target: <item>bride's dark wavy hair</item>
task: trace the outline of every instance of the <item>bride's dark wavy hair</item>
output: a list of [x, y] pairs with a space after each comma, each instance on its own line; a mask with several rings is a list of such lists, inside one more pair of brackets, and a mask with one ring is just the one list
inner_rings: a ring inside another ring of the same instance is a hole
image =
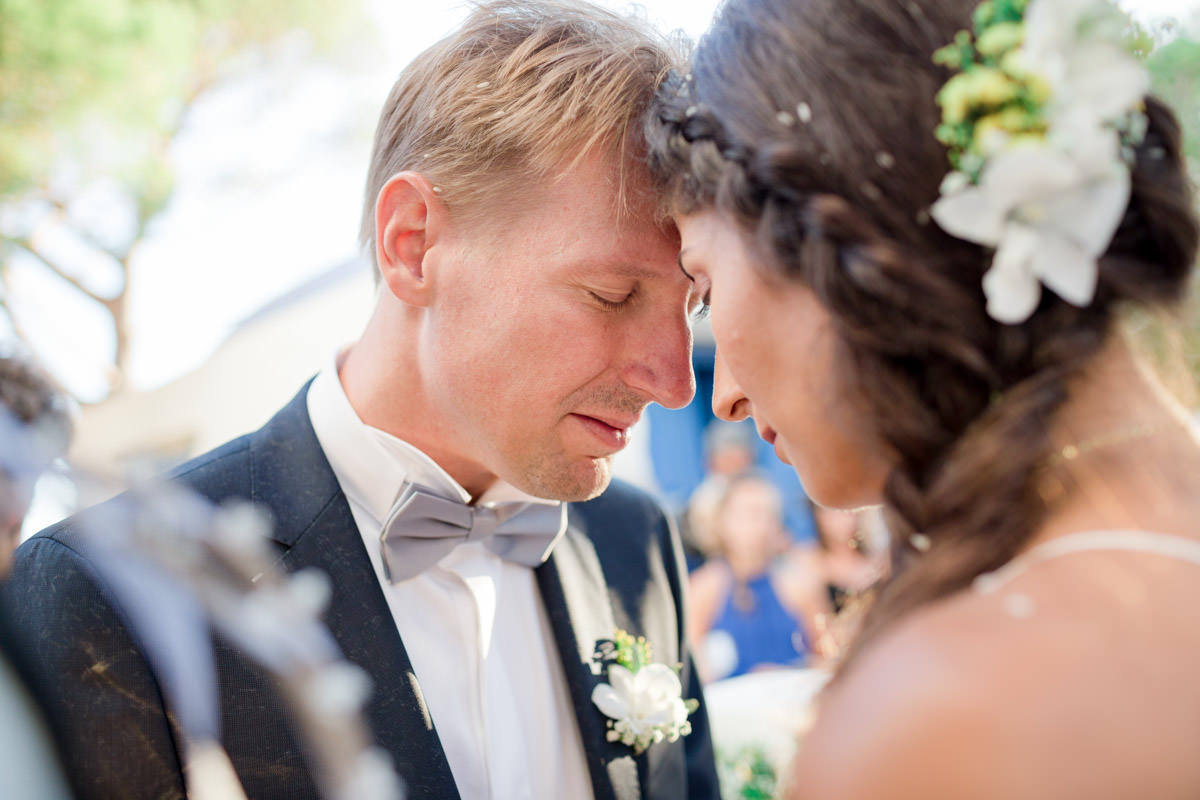
[[[1180, 128], [1170, 110], [1152, 97], [1144, 101], [1149, 131], [1136, 151], [1130, 203], [1117, 233], [1101, 260], [1095, 300], [1078, 309], [1045, 290], [1036, 312], [1023, 325], [1001, 325], [987, 315], [981, 281], [993, 253], [943, 233], [927, 213], [949, 168], [946, 150], [933, 136], [941, 115], [933, 97], [952, 74], [932, 61], [933, 52], [970, 27], [973, 0], [727, 0], [696, 49], [689, 75], [672, 75], [662, 87], [647, 132], [653, 168], [676, 214], [715, 208], [733, 219], [746, 234], [764, 274], [810, 287], [830, 314], [839, 339], [838, 380], [848, 399], [859, 404], [896, 462], [884, 490], [885, 512], [893, 542], [892, 569], [843, 664], [901, 614], [965, 588], [977, 575], [1001, 566], [1022, 547], [1047, 513], [1034, 482], [1049, 453], [1048, 430], [1066, 397], [1068, 384], [1106, 343], [1118, 305], [1127, 301], [1170, 307], [1184, 298], [1200, 235], [1182, 156]], [[919, 531], [932, 545], [918, 558], [912, 543]]]

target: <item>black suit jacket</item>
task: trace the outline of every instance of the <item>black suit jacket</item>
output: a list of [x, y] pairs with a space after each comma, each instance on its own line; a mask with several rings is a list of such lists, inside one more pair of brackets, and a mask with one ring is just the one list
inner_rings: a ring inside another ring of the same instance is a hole
[[[678, 539], [660, 508], [641, 492], [616, 481], [599, 499], [569, 506], [569, 527], [548, 562], [535, 570], [569, 688], [596, 798], [718, 798], [710, 732], [699, 684], [683, 640], [682, 587], [685, 575]], [[290, 571], [314, 566], [328, 572], [335, 590], [325, 619], [346, 658], [367, 670], [375, 686], [366, 714], [379, 744], [390, 753], [412, 799], [460, 797], [412, 667], [344, 497], [312, 430], [303, 391], [257, 432], [235, 440], [180, 467], [174, 477], [214, 502], [243, 497], [270, 510], [281, 563]], [[16, 623], [35, 641], [33, 657], [54, 688], [51, 712], [66, 722], [65, 765], [81, 794], [89, 798], [168, 798], [184, 796], [180, 733], [162, 699], [161, 690], [103, 577], [89, 560], [79, 523], [72, 518], [39, 534], [19, 548], [9, 588]], [[215, 642], [223, 743], [250, 798], [309, 798], [317, 795], [287, 714], [267, 675], [217, 637]], [[617, 626], [648, 638], [658, 661], [681, 664], [685, 695], [701, 702], [690, 718], [693, 732], [679, 741], [657, 743], [635, 759], [628, 747], [605, 740], [606, 720], [589, 698], [599, 680], [592, 657], [596, 640], [610, 637]], [[557, 742], [545, 742], [546, 758], [554, 758]]]

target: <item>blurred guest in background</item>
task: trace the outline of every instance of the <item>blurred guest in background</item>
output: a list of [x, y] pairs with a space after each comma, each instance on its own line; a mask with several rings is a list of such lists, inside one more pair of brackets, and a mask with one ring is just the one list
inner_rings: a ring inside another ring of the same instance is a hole
[[717, 506], [730, 480], [752, 468], [755, 464], [757, 440], [753, 427], [747, 423], [716, 420], [705, 428], [703, 440], [706, 472], [705, 479], [692, 491], [681, 526], [681, 530], [689, 571], [694, 570], [715, 552], [717, 546], [713, 523]]
[[829, 598], [831, 609], [837, 614], [869, 590], [882, 574], [883, 562], [877, 555], [881, 522], [878, 511], [873, 509], [847, 510], [823, 507], [813, 504], [813, 513], [818, 535], [817, 557], [814, 566], [821, 573]]
[[886, 567], [886, 534], [879, 509], [873, 507], [856, 510], [830, 508], [810, 503], [817, 534], [815, 547], [793, 548], [788, 555], [788, 572], [809, 581], [818, 581], [822, 588], [823, 600], [821, 612], [813, 619], [821, 654], [829, 656], [835, 655], [851, 638], [858, 612], [864, 609], [871, 590], [881, 577]]
[[30, 506], [36, 481], [55, 459], [66, 454], [73, 430], [67, 397], [44, 370], [27, 355], [11, 353], [0, 357], [0, 575], [7, 573], [13, 551], [19, 542], [22, 525]]
[[748, 472], [729, 479], [713, 513], [713, 529], [716, 550], [710, 559], [691, 574], [688, 633], [697, 653], [702, 679], [709, 681], [735, 676], [770, 666], [799, 666], [807, 660], [816, 640], [815, 620], [827, 607], [819, 572], [787, 569], [792, 560], [779, 558], [794, 547], [783, 525], [781, 491], [762, 473]]

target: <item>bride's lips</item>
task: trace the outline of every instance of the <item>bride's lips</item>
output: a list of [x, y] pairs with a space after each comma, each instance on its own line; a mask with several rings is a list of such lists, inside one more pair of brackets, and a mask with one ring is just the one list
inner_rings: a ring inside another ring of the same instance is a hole
[[759, 436], [770, 445], [774, 445], [777, 437], [777, 432], [768, 426], [760, 426], [757, 430]]
[[592, 436], [601, 442], [604, 446], [605, 452], [600, 455], [609, 455], [622, 449], [628, 444], [629, 430], [637, 421], [637, 417], [606, 416], [602, 417], [579, 413], [570, 415], [580, 421]]
[[776, 456], [779, 460], [786, 464], [791, 465], [791, 462], [777, 441], [778, 435], [776, 431], [768, 426], [763, 426], [757, 429], [760, 437], [770, 445], [772, 445]]

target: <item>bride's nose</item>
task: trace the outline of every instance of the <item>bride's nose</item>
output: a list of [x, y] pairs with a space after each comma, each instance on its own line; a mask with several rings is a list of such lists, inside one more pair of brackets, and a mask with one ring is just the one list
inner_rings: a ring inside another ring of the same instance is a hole
[[738, 421], [748, 418], [752, 413], [752, 405], [740, 387], [729, 372], [718, 350], [714, 359], [714, 384], [712, 402], [712, 408], [715, 415], [722, 419], [730, 421]]

